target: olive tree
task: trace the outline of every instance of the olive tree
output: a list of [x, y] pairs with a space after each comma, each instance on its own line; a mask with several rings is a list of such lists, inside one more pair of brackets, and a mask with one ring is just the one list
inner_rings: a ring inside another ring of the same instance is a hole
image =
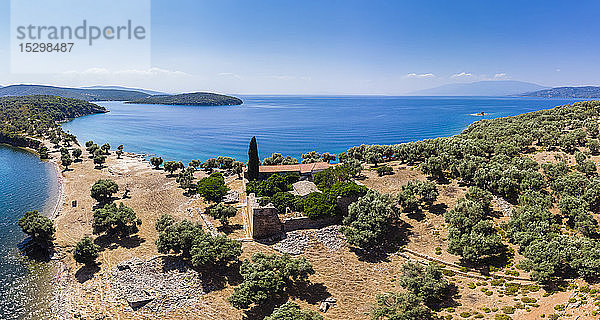
[[26, 212], [23, 217], [19, 219], [18, 224], [21, 228], [23, 232], [30, 236], [34, 242], [40, 245], [45, 246], [49, 245], [54, 240], [55, 228], [52, 220], [35, 210]]
[[227, 226], [229, 223], [229, 218], [234, 217], [237, 213], [237, 208], [230, 205], [226, 205], [222, 203], [217, 203], [219, 204], [209, 207], [207, 210], [208, 215], [220, 221], [223, 226]]
[[76, 245], [73, 250], [73, 256], [75, 261], [87, 265], [91, 265], [95, 264], [97, 259], [99, 255], [99, 246], [95, 244], [87, 235], [79, 241]]
[[150, 160], [151, 165], [157, 170], [159, 169], [161, 164], [163, 164], [163, 159], [160, 157], [152, 157]]
[[354, 246], [365, 249], [372, 249], [383, 244], [384, 240], [389, 234], [393, 223], [397, 216], [397, 210], [391, 197], [386, 194], [381, 194], [373, 190], [369, 190], [365, 195], [349, 206], [348, 215], [344, 218], [342, 231], [346, 237], [347, 242]]
[[228, 299], [233, 306], [238, 309], [247, 309], [253, 306], [259, 306], [278, 296], [281, 296], [288, 291], [291, 287], [308, 282], [308, 277], [315, 273], [311, 264], [304, 257], [294, 258], [286, 254], [282, 255], [273, 254], [269, 255], [262, 253], [257, 253], [252, 256], [251, 260], [244, 260], [240, 269], [240, 273], [243, 278], [243, 282], [238, 286], [234, 288], [234, 292]]
[[111, 199], [113, 194], [117, 193], [119, 190], [117, 183], [112, 180], [108, 179], [100, 179], [94, 183], [94, 184], [91, 188], [90, 194], [92, 198], [101, 203], [107, 202]]
[[105, 233], [109, 235], [116, 235], [121, 237], [125, 237], [137, 233], [142, 222], [136, 215], [133, 209], [121, 203], [117, 206], [115, 203], [105, 204], [104, 208], [96, 209], [94, 212], [92, 225], [94, 234]]

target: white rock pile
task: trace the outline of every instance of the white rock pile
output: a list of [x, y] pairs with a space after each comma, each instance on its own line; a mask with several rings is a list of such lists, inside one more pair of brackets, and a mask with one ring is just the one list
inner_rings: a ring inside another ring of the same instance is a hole
[[135, 257], [118, 264], [112, 271], [111, 287], [117, 299], [125, 300], [131, 309], [159, 314], [167, 311], [189, 306], [196, 302], [199, 296], [203, 294], [201, 278], [197, 272], [189, 267], [181, 260], [170, 258], [155, 257], [145, 261]]

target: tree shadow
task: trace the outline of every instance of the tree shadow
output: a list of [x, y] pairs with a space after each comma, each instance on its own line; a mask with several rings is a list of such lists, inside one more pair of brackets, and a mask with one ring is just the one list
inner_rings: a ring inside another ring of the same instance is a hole
[[425, 303], [428, 307], [435, 311], [440, 311], [445, 308], [459, 306], [459, 303], [457, 301], [460, 297], [458, 288], [455, 283], [450, 283], [446, 291], [443, 299], [439, 300], [430, 301]]
[[448, 208], [448, 206], [444, 203], [437, 203], [439, 204], [430, 205], [428, 209], [430, 213], [432, 213], [436, 215], [442, 215], [446, 213]]
[[462, 259], [460, 260], [460, 264], [466, 267], [474, 269], [478, 271], [484, 275], [490, 275], [491, 267], [498, 269], [504, 268], [509, 265], [513, 258], [513, 254], [507, 248], [496, 255], [484, 258], [479, 261], [469, 261]]
[[451, 180], [449, 179], [445, 176], [428, 176], [427, 179], [428, 180], [436, 183], [442, 185], [447, 185], [451, 183]]
[[360, 261], [372, 263], [389, 262], [389, 255], [398, 251], [400, 248], [408, 243], [408, 237], [411, 233], [412, 226], [404, 221], [400, 221], [398, 224], [394, 225], [388, 233], [386, 239], [384, 239], [381, 246], [370, 249], [363, 249], [354, 247], [350, 247], [350, 250], [355, 253]]
[[203, 292], [207, 293], [209, 292], [223, 290], [227, 285], [236, 286], [243, 282], [243, 278], [239, 272], [241, 263], [241, 260], [226, 266], [211, 266], [204, 268], [199, 268], [195, 269], [202, 275], [202, 282]]
[[93, 278], [94, 274], [98, 272], [101, 268], [96, 264], [92, 264], [94, 265], [85, 265], [78, 269], [75, 274], [75, 277], [79, 283], [83, 283]]
[[30, 260], [38, 262], [49, 262], [56, 251], [55, 252], [54, 248], [51, 243], [45, 245], [41, 245], [33, 240], [33, 238], [29, 236], [22, 241], [17, 245], [18, 249]]
[[218, 231], [223, 233], [228, 234], [232, 233], [237, 230], [243, 229], [243, 225], [241, 224], [230, 224], [226, 225], [222, 225], [218, 227], [217, 228]]
[[425, 220], [426, 216], [423, 212], [423, 211], [419, 209], [420, 210], [412, 211], [407, 213], [407, 217], [411, 219], [415, 220], [419, 222]]
[[290, 290], [290, 295], [291, 295], [310, 304], [316, 304], [322, 301], [331, 296], [326, 287], [323, 283], [305, 283], [299, 285], [295, 287]]
[[100, 246], [101, 250], [110, 249], [115, 249], [121, 247], [129, 249], [137, 247], [144, 243], [145, 239], [139, 237], [139, 235], [134, 235], [126, 237], [119, 237], [118, 235], [102, 234], [94, 240], [94, 243]]
[[274, 310], [276, 308], [283, 304], [287, 301], [288, 297], [285, 295], [283, 296], [272, 296], [266, 301], [260, 305], [252, 308], [248, 310], [246, 310], [242, 318], [244, 320], [250, 320], [263, 319], [271, 314]]

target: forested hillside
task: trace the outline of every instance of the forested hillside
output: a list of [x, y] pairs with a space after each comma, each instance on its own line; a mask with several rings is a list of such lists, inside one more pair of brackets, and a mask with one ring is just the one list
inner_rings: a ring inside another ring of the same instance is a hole
[[149, 94], [132, 90], [110, 89], [92, 89], [70, 88], [36, 85], [13, 85], [1, 88], [0, 89], [0, 96], [16, 96], [39, 95], [51, 95], [88, 101], [125, 101], [138, 99], [149, 96]]
[[[344, 162], [360, 161], [378, 165], [394, 160], [417, 166], [425, 173], [442, 184], [455, 179], [464, 185], [475, 187], [451, 210], [444, 215], [449, 232], [448, 243], [449, 252], [461, 256], [465, 263], [479, 265], [491, 265], [499, 261], [509, 261], [513, 255], [508, 245], [515, 245], [525, 259], [518, 264], [520, 268], [531, 273], [532, 280], [547, 284], [566, 278], [578, 277], [594, 280], [600, 272], [600, 246], [597, 217], [600, 210], [600, 180], [595, 163], [590, 159], [599, 153], [599, 131], [600, 101], [588, 101], [510, 117], [478, 121], [459, 135], [396, 145], [364, 145], [351, 148], [339, 158]], [[496, 223], [490, 213], [488, 192], [507, 200], [516, 207], [507, 223]]]
[[63, 132], [57, 122], [89, 114], [108, 112], [105, 108], [85, 101], [67, 98], [63, 98], [54, 96], [34, 95], [35, 96], [12, 97], [0, 97], [0, 143], [6, 143], [21, 146], [37, 148], [39, 144], [34, 140], [27, 137], [46, 137], [52, 140], [65, 140], [74, 141], [74, 137]]
[[600, 98], [600, 87], [594, 86], [586, 86], [582, 87], [559, 87], [548, 89], [525, 93], [520, 96], [534, 97], [555, 98], [574, 98], [587, 99]]

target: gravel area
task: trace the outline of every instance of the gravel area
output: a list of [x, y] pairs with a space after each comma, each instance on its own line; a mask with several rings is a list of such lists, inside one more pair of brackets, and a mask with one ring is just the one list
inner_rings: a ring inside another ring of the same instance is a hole
[[306, 231], [300, 230], [296, 231], [286, 232], [285, 238], [273, 245], [273, 249], [274, 249], [282, 253], [287, 253], [293, 255], [298, 255], [304, 253], [305, 249], [309, 246], [309, 241], [310, 239]]
[[340, 225], [333, 225], [324, 228], [312, 231], [317, 241], [323, 244], [327, 249], [331, 251], [335, 251], [339, 250], [342, 246], [344, 241], [343, 236], [340, 231]]
[[324, 228], [311, 230], [300, 230], [287, 232], [285, 238], [278, 242], [273, 247], [274, 249], [282, 253], [286, 253], [294, 255], [301, 255], [310, 245], [311, 240], [319, 242], [329, 250], [332, 251], [338, 251], [342, 246], [344, 241], [342, 235], [339, 230], [341, 226], [333, 225]]

